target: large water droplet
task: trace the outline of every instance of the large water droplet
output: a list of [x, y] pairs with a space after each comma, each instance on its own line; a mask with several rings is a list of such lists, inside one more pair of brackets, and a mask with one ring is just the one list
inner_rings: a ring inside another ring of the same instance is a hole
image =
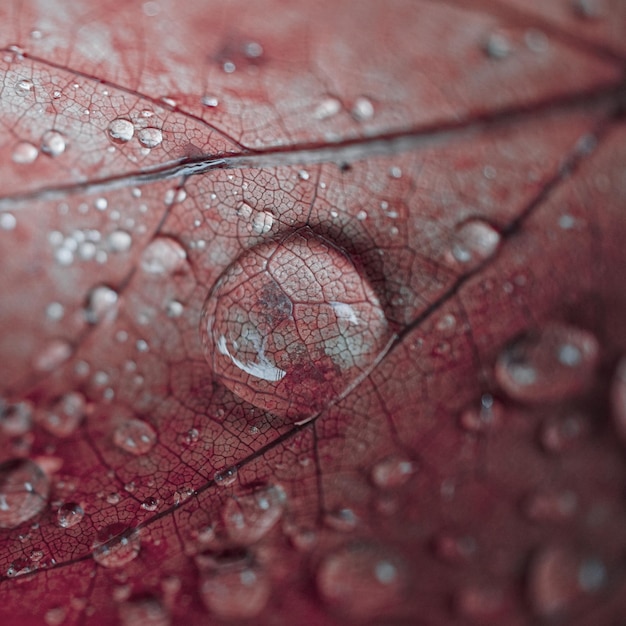
[[44, 133], [41, 143], [41, 151], [53, 157], [60, 156], [66, 149], [67, 145], [67, 141], [64, 135], [58, 131], [54, 130], [51, 130]]
[[563, 324], [550, 324], [537, 333], [527, 335], [507, 347], [501, 354], [496, 365], [495, 373], [497, 381], [510, 397], [527, 402], [554, 402], [579, 393], [587, 386], [597, 362], [599, 350], [598, 342], [592, 334], [584, 330]]
[[200, 585], [200, 596], [208, 610], [220, 618], [233, 620], [238, 619], [249, 619], [258, 616], [266, 606], [271, 590], [269, 577], [261, 567], [256, 565], [249, 565], [245, 566], [224, 567], [202, 574]]
[[129, 528], [120, 523], [114, 523], [101, 530], [98, 534], [93, 546], [93, 550], [92, 554], [95, 561], [104, 567], [109, 568], [115, 568], [122, 567], [136, 558], [140, 550], [140, 545], [139, 532]]
[[144, 272], [157, 275], [168, 275], [178, 272], [185, 266], [187, 257], [186, 253], [182, 245], [172, 238], [168, 237], [157, 237], [145, 248], [142, 254], [140, 265]]
[[153, 148], [158, 146], [162, 143], [163, 137], [162, 132], [160, 129], [149, 127], [141, 129], [138, 133], [138, 138], [141, 144], [147, 148]]
[[124, 143], [129, 141], [134, 136], [134, 125], [129, 120], [121, 118], [116, 118], [109, 123], [107, 130], [109, 136], [115, 143]]
[[388, 554], [386, 550], [374, 545], [365, 544], [340, 548], [326, 557], [321, 563], [317, 571], [316, 581], [319, 592], [325, 603], [334, 610], [338, 611], [351, 618], [358, 620], [363, 619], [372, 620], [394, 609], [401, 597], [407, 582], [404, 568], [395, 555]]
[[383, 310], [374, 291], [345, 254], [328, 242], [306, 231], [301, 231], [283, 241], [262, 244], [246, 252], [226, 270], [207, 299], [203, 308], [200, 331], [206, 359], [221, 382], [243, 399], [258, 407], [297, 421], [305, 421], [348, 390], [351, 385], [366, 375], [388, 343], [389, 333]]
[[156, 434], [151, 425], [144, 421], [136, 419], [130, 419], [117, 426], [113, 434], [113, 441], [119, 448], [134, 455], [139, 456], [147, 453], [152, 449], [156, 442]]
[[269, 485], [250, 494], [242, 496], [232, 497], [227, 501], [222, 512], [222, 518], [228, 534], [233, 541], [240, 545], [249, 545], [256, 542], [268, 533], [275, 525], [283, 514], [286, 496], [281, 486]]
[[488, 223], [479, 219], [473, 219], [465, 222], [454, 232], [449, 257], [449, 262], [458, 264], [467, 269], [473, 269], [495, 254], [500, 243], [501, 238], [499, 233]]
[[572, 609], [572, 605], [587, 593], [596, 591], [603, 587], [606, 582], [606, 569], [603, 563], [595, 558], [583, 558], [573, 550], [563, 546], [551, 546], [543, 549], [531, 560], [528, 578], [528, 595], [531, 606], [537, 615], [547, 618], [562, 616]]
[[72, 502], [62, 504], [57, 511], [57, 525], [63, 528], [71, 528], [79, 524], [82, 520], [84, 516], [84, 510], [78, 503]]
[[46, 506], [50, 490], [49, 479], [39, 466], [30, 460], [22, 459], [13, 459], [0, 464], [0, 528], [14, 528], [38, 515]]
[[37, 421], [46, 431], [58, 437], [67, 437], [73, 435], [84, 416], [86, 402], [85, 398], [80, 392], [70, 392], [59, 399], [52, 408], [37, 412]]

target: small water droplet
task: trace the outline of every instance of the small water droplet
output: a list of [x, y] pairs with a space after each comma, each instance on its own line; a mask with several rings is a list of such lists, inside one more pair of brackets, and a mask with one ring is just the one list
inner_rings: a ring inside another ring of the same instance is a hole
[[507, 36], [501, 33], [496, 32], [489, 35], [485, 41], [483, 47], [485, 52], [490, 58], [498, 60], [506, 58], [511, 54], [512, 50], [511, 44]]
[[548, 452], [557, 453], [561, 453], [573, 449], [581, 443], [589, 434], [591, 429], [589, 421], [585, 416], [576, 412], [555, 416], [546, 420], [542, 426], [540, 437], [542, 445]]
[[316, 119], [323, 120], [327, 119], [334, 116], [340, 111], [342, 107], [341, 102], [337, 99], [333, 97], [328, 97], [319, 103], [313, 114]]
[[236, 64], [231, 61], [225, 61], [222, 66], [223, 71], [228, 74], [234, 73], [236, 69]]
[[107, 128], [108, 135], [113, 142], [118, 143], [125, 143], [131, 140], [134, 134], [134, 126], [132, 122], [123, 118], [116, 118], [110, 122]]
[[535, 53], [542, 53], [547, 51], [549, 44], [548, 36], [542, 31], [535, 29], [529, 29], [524, 35], [524, 42], [529, 50]]
[[29, 92], [33, 91], [34, 87], [33, 81], [28, 79], [23, 79], [18, 81], [16, 85], [16, 92], [21, 95], [24, 95]]
[[149, 452], [155, 444], [157, 439], [156, 433], [151, 425], [144, 421], [136, 419], [130, 419], [117, 426], [113, 434], [113, 441], [120, 449], [137, 456], [143, 455]]
[[374, 107], [372, 103], [368, 98], [364, 97], [358, 97], [355, 101], [351, 113], [355, 120], [360, 122], [369, 120], [373, 118], [374, 114]]
[[32, 426], [32, 422], [33, 408], [31, 402], [21, 402], [11, 405], [5, 406], [0, 400], [0, 429], [3, 434], [9, 437], [19, 437], [29, 432]]
[[127, 252], [130, 248], [132, 244], [132, 237], [127, 231], [117, 230], [110, 233], [107, 239], [108, 243], [108, 248], [113, 252]]
[[269, 232], [272, 228], [274, 222], [274, 218], [272, 214], [268, 211], [260, 211], [255, 214], [252, 221], [251, 226], [254, 233], [261, 234], [265, 234]]
[[214, 479], [215, 483], [219, 486], [228, 486], [232, 484], [236, 481], [238, 472], [236, 467], [232, 467], [216, 472], [214, 475]]
[[64, 316], [65, 310], [62, 304], [58, 302], [51, 302], [46, 308], [46, 317], [53, 321], [60, 321]]
[[460, 426], [468, 432], [483, 433], [498, 427], [501, 423], [504, 411], [502, 403], [495, 399], [489, 394], [484, 394], [477, 406], [471, 406], [461, 413], [460, 418]]
[[12, 153], [12, 161], [18, 164], [29, 164], [34, 162], [39, 155], [39, 151], [37, 147], [31, 143], [26, 141], [21, 141], [16, 144]]
[[205, 95], [204, 97], [203, 95], [201, 102], [204, 106], [211, 107], [216, 107], [219, 105], [219, 101], [217, 97], [215, 96]]
[[120, 502], [121, 498], [119, 494], [117, 493], [111, 493], [107, 494], [106, 499], [107, 503], [112, 505], [116, 505]]
[[390, 456], [376, 463], [373, 467], [371, 473], [372, 482], [378, 487], [384, 489], [390, 489], [404, 485], [415, 471], [415, 467], [413, 463], [405, 457], [399, 456]]
[[328, 512], [324, 517], [324, 523], [329, 527], [340, 532], [350, 532], [355, 529], [359, 521], [357, 516], [350, 508], [340, 508], [340, 509]]
[[136, 558], [140, 550], [140, 540], [138, 531], [131, 529], [120, 523], [114, 523], [99, 531], [93, 545], [92, 555], [95, 561], [102, 566], [108, 568], [117, 568], [122, 567]]
[[84, 510], [78, 503], [72, 502], [62, 504], [57, 511], [57, 525], [63, 528], [71, 528], [79, 524], [82, 520], [84, 516]]
[[603, 12], [598, 0], [572, 0], [571, 5], [573, 11], [578, 17], [589, 20], [595, 20], [603, 17]]
[[355, 620], [374, 620], [393, 612], [406, 589], [407, 583], [404, 565], [398, 557], [377, 546], [369, 544], [358, 544], [340, 548], [326, 556], [319, 565], [316, 576], [317, 588], [324, 602], [333, 610]]
[[213, 571], [202, 574], [199, 591], [201, 598], [208, 610], [220, 618], [229, 620], [250, 619], [258, 616], [264, 609], [269, 598], [271, 589], [269, 575], [258, 565], [252, 565], [217, 568]]
[[144, 146], [149, 149], [154, 148], [158, 146], [162, 143], [163, 137], [162, 131], [159, 129], [151, 127], [140, 129], [137, 134], [140, 143]]
[[80, 392], [69, 392], [63, 396], [49, 409], [36, 412], [37, 421], [45, 430], [51, 434], [61, 438], [68, 437], [75, 433], [85, 414], [86, 402], [85, 397]]
[[60, 339], [54, 339], [49, 342], [36, 356], [33, 362], [33, 366], [37, 371], [48, 372], [53, 370], [69, 359], [72, 353], [72, 347], [67, 341]]
[[89, 293], [87, 305], [85, 311], [86, 320], [91, 324], [107, 321], [112, 321], [117, 316], [117, 308], [118, 296], [117, 292], [105, 285], [101, 285], [93, 288]]
[[14, 230], [17, 224], [17, 221], [14, 215], [10, 213], [0, 213], [0, 229], [7, 231]]
[[298, 173], [298, 177], [302, 180], [305, 181], [310, 179], [310, 175], [308, 171], [304, 170], [300, 170]]
[[44, 133], [41, 143], [41, 151], [46, 154], [52, 157], [57, 157], [65, 152], [67, 145], [67, 141], [64, 135], [58, 131], [54, 130], [51, 130]]
[[46, 507], [50, 489], [48, 477], [39, 466], [30, 460], [22, 459], [13, 459], [0, 464], [0, 528], [14, 528], [35, 517]]
[[177, 318], [181, 316], [184, 310], [183, 304], [177, 301], [169, 301], [166, 306], [166, 312], [169, 318]]
[[452, 236], [452, 244], [447, 260], [453, 264], [460, 264], [469, 269], [475, 268], [495, 254], [499, 246], [501, 239], [500, 234], [488, 223], [479, 219], [473, 219], [465, 222], [456, 229]]
[[[223, 274], [204, 304], [200, 330], [205, 358], [222, 383], [241, 398], [260, 408], [301, 421], [310, 417], [340, 395], [375, 362], [389, 340], [387, 320], [375, 293], [346, 255], [324, 240], [303, 230], [285, 240], [260, 244], [244, 253]], [[347, 317], [337, 313], [349, 309], [352, 314]]]
[[504, 391], [514, 399], [533, 403], [558, 401], [581, 392], [589, 383], [599, 355], [599, 344], [592, 334], [582, 329], [564, 324], [553, 323], [545, 326], [540, 332], [528, 334], [505, 348], [498, 359], [495, 370], [496, 379]]
[[171, 620], [169, 615], [159, 600], [153, 597], [141, 597], [123, 601], [118, 608], [121, 626], [170, 626]]
[[285, 492], [280, 486], [270, 485], [243, 496], [231, 497], [227, 501], [222, 511], [222, 518], [229, 536], [237, 545], [250, 545], [264, 537], [275, 525], [283, 514], [286, 498]]
[[150, 512], [156, 511], [158, 507], [158, 501], [156, 498], [152, 497], [148, 497], [142, 502], [141, 507], [143, 509]]
[[140, 265], [143, 271], [149, 274], [160, 275], [160, 276], [169, 275], [179, 272], [186, 266], [187, 256], [186, 252], [182, 245], [174, 239], [166, 236], [162, 236], [154, 239], [144, 250], [141, 257]]
[[388, 172], [390, 177], [396, 179], [400, 179], [402, 176], [402, 169], [396, 166], [391, 166], [393, 167], [390, 167]]
[[44, 620], [47, 626], [60, 626], [64, 623], [67, 616], [67, 609], [64, 607], [54, 607], [47, 610], [44, 615]]

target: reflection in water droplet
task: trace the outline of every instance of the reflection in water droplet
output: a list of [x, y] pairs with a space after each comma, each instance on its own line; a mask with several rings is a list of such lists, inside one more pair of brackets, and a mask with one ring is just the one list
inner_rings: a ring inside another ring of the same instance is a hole
[[87, 320], [90, 324], [94, 324], [105, 321], [112, 321], [117, 316], [117, 307], [118, 295], [116, 291], [104, 285], [95, 287], [89, 292], [87, 306], [85, 310], [85, 315]]
[[307, 419], [344, 393], [371, 368], [388, 343], [389, 333], [383, 310], [373, 289], [345, 254], [324, 240], [302, 230], [282, 242], [263, 243], [245, 252], [223, 274], [204, 304], [200, 330], [205, 357], [219, 380], [241, 398], [262, 409], [300, 421]]
[[115, 143], [124, 143], [129, 141], [134, 136], [134, 125], [129, 120], [121, 118], [116, 118], [109, 123], [107, 130], [109, 136]]
[[162, 132], [160, 129], [149, 127], [140, 130], [137, 135], [140, 143], [147, 148], [154, 148], [158, 146], [162, 143], [163, 137]]
[[270, 485], [243, 496], [233, 497], [228, 499], [222, 511], [222, 518], [229, 536], [237, 545], [249, 545], [259, 540], [273, 528], [283, 514], [286, 499], [286, 495], [282, 487], [275, 485]]
[[494, 255], [498, 248], [501, 238], [499, 233], [489, 224], [482, 220], [474, 219], [465, 222], [459, 226], [453, 234], [451, 247], [448, 257], [448, 262], [452, 264], [459, 264], [470, 271]]
[[122, 626], [169, 626], [171, 622], [170, 616], [158, 599], [151, 597], [142, 597], [122, 602], [119, 607], [119, 612], [120, 622]]
[[201, 598], [207, 608], [219, 618], [231, 620], [240, 619], [250, 619], [258, 616], [266, 606], [271, 590], [269, 577], [259, 565], [250, 565], [243, 567], [230, 567], [220, 568], [202, 575], [199, 589]]
[[72, 355], [72, 347], [67, 341], [60, 339], [56, 339], [49, 342], [36, 356], [33, 362], [33, 366], [36, 370], [44, 372], [52, 371], [66, 361]]
[[48, 477], [37, 464], [29, 460], [23, 459], [13, 459], [0, 464], [0, 528], [14, 528], [38, 515], [46, 506], [50, 488]]
[[380, 547], [368, 544], [341, 547], [324, 558], [317, 571], [316, 580], [319, 592], [324, 602], [332, 609], [340, 612], [351, 619], [359, 620], [363, 619], [372, 620], [387, 614], [398, 605], [407, 583], [405, 569], [399, 558]]
[[181, 244], [174, 239], [169, 237], [157, 237], [145, 248], [142, 254], [140, 265], [144, 272], [157, 275], [169, 275], [181, 271], [186, 265], [187, 256], [185, 251]]
[[41, 151], [49, 156], [56, 157], [61, 155], [66, 150], [67, 144], [65, 136], [57, 130], [51, 130], [44, 133], [41, 143]]
[[538, 333], [529, 334], [505, 348], [497, 362], [495, 372], [497, 381], [507, 394], [517, 400], [529, 402], [546, 402], [557, 401], [579, 393], [587, 386], [597, 362], [599, 351], [598, 342], [592, 334], [584, 330], [563, 324], [549, 324]]
[[29, 142], [23, 141], [16, 144], [12, 153], [12, 161], [18, 164], [29, 164], [35, 161], [39, 153], [38, 148]]
[[71, 436], [76, 431], [84, 416], [86, 401], [84, 395], [78, 392], [71, 392], [66, 394], [57, 401], [51, 409], [39, 411], [36, 415], [37, 421], [46, 431], [60, 438]]
[[371, 476], [372, 481], [378, 488], [389, 489], [400, 486], [406, 483], [410, 477], [415, 471], [415, 466], [409, 459], [399, 456], [391, 456], [376, 463], [372, 469]]
[[63, 528], [71, 528], [79, 524], [82, 520], [84, 516], [84, 511], [80, 505], [74, 502], [68, 502], [59, 507], [57, 511], [57, 525]]
[[107, 568], [118, 568], [127, 564], [136, 558], [140, 550], [140, 543], [139, 532], [136, 530], [132, 530], [120, 523], [116, 523], [108, 526], [99, 532], [93, 546], [92, 556], [97, 563]]
[[146, 454], [152, 449], [156, 442], [156, 434], [151, 425], [144, 421], [136, 419], [130, 419], [118, 425], [113, 434], [113, 441], [119, 448], [134, 455], [138, 456]]

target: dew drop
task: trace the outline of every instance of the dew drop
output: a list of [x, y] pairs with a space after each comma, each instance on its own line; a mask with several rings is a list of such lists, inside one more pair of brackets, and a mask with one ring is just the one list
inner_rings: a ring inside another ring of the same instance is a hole
[[166, 306], [166, 313], [168, 317], [173, 318], [177, 318], [181, 316], [184, 310], [183, 304], [177, 301], [169, 301]]
[[59, 606], [47, 610], [44, 615], [44, 620], [47, 626], [60, 626], [64, 623], [67, 616], [67, 608]]
[[329, 97], [320, 102], [314, 112], [314, 117], [320, 120], [324, 120], [334, 116], [340, 111], [342, 107], [341, 103], [337, 98]]
[[84, 516], [84, 509], [77, 503], [73, 502], [69, 502], [61, 505], [57, 511], [57, 525], [62, 528], [71, 528], [79, 524], [82, 520]]
[[97, 563], [106, 568], [118, 568], [127, 564], [136, 558], [140, 550], [140, 544], [139, 531], [130, 529], [121, 523], [114, 523], [99, 531], [93, 546], [92, 556]]
[[21, 95], [25, 94], [32, 91], [34, 87], [33, 81], [26, 79], [21, 79], [16, 85], [16, 92]]
[[505, 606], [505, 598], [501, 589], [496, 586], [492, 586], [483, 584], [470, 583], [459, 592], [456, 595], [455, 603], [460, 614], [474, 623], [480, 624], [489, 623], [502, 623], [502, 612]]
[[399, 602], [406, 587], [406, 577], [403, 565], [395, 555], [388, 554], [386, 550], [377, 546], [368, 544], [359, 544], [340, 548], [325, 557], [318, 568], [316, 575], [317, 588], [324, 602], [332, 609], [352, 619], [359, 620], [375, 620], [393, 610]]
[[150, 512], [156, 511], [158, 507], [158, 502], [156, 498], [152, 497], [148, 497], [142, 502], [141, 507], [143, 509]]
[[57, 130], [51, 130], [44, 133], [41, 143], [41, 151], [46, 154], [52, 157], [57, 157], [64, 153], [67, 146], [67, 142], [65, 136]]
[[187, 259], [186, 252], [180, 243], [172, 238], [163, 236], [155, 238], [144, 250], [141, 257], [140, 265], [143, 271], [147, 273], [161, 276], [170, 275], [179, 272], [185, 267]]
[[622, 442], [626, 444], [626, 356], [622, 356], [617, 365], [611, 386], [610, 396], [613, 422], [616, 431]]
[[18, 164], [29, 164], [35, 161], [39, 154], [38, 148], [34, 145], [25, 141], [21, 141], [16, 144], [12, 153], [12, 161]]
[[238, 472], [236, 467], [232, 467], [216, 472], [214, 475], [214, 479], [215, 483], [219, 486], [230, 486], [236, 481]]
[[496, 253], [501, 239], [500, 234], [488, 223], [479, 219], [473, 219], [465, 222], [456, 229], [452, 236], [452, 244], [448, 256], [448, 261], [452, 264], [459, 264], [468, 269], [473, 269]]
[[156, 433], [151, 425], [144, 421], [136, 419], [130, 419], [117, 426], [113, 434], [113, 441], [120, 449], [137, 456], [143, 455], [149, 452], [155, 444], [157, 439]]
[[85, 311], [85, 315], [87, 320], [90, 324], [94, 324], [115, 319], [117, 312], [118, 293], [106, 285], [95, 286], [89, 293], [87, 305]]
[[270, 579], [266, 572], [259, 565], [249, 565], [242, 567], [229, 567], [219, 568], [202, 575], [199, 590], [201, 599], [207, 608], [219, 618], [230, 620], [249, 619], [256, 617], [262, 612], [266, 605], [271, 592]]
[[51, 302], [46, 308], [46, 315], [50, 320], [55, 321], [60, 321], [63, 317], [65, 313], [65, 310], [62, 304], [58, 302]]
[[484, 50], [488, 57], [498, 60], [504, 59], [510, 55], [512, 51], [511, 43], [507, 37], [503, 34], [495, 32], [489, 35], [484, 43]]
[[121, 626], [168, 626], [172, 623], [169, 615], [158, 599], [151, 597], [141, 597], [125, 601], [119, 606], [119, 614]]
[[374, 107], [372, 103], [368, 98], [364, 97], [360, 97], [355, 100], [351, 113], [353, 117], [356, 121], [366, 121], [372, 119], [374, 115]]
[[107, 130], [109, 136], [114, 143], [125, 143], [131, 140], [134, 134], [134, 126], [131, 121], [123, 118], [116, 118], [109, 123]]
[[371, 474], [372, 482], [378, 487], [384, 489], [389, 489], [401, 486], [406, 483], [415, 471], [415, 465], [408, 459], [401, 456], [390, 456], [376, 463], [372, 469]]
[[517, 400], [533, 403], [558, 401], [583, 391], [589, 382], [598, 359], [599, 347], [597, 340], [591, 333], [579, 328], [562, 324], [554, 323], [546, 326], [539, 332], [525, 336], [506, 347], [499, 356], [495, 370], [496, 379], [504, 391], [511, 397]]
[[371, 368], [388, 343], [389, 331], [383, 310], [373, 290], [345, 254], [328, 242], [305, 231], [300, 231], [286, 240], [261, 244], [247, 251], [225, 271], [204, 304], [200, 330], [205, 358], [221, 382], [241, 398], [259, 408], [300, 421], [308, 419], [344, 393]]
[[0, 229], [7, 231], [14, 230], [17, 224], [17, 221], [14, 215], [10, 213], [2, 213], [0, 216]]
[[229, 536], [237, 545], [250, 545], [264, 537], [276, 524], [283, 514], [286, 498], [284, 490], [280, 486], [270, 485], [247, 495], [234, 497], [228, 499], [222, 511], [222, 520]]
[[216, 107], [219, 105], [219, 101], [217, 97], [208, 95], [206, 95], [202, 97], [201, 102], [204, 106], [211, 107]]
[[38, 515], [46, 506], [50, 490], [50, 486], [48, 478], [41, 468], [32, 461], [24, 459], [13, 459], [0, 464], [0, 528], [14, 528]]
[[154, 148], [158, 146], [162, 143], [163, 138], [162, 131], [159, 129], [151, 127], [141, 129], [138, 133], [138, 137], [139, 141], [144, 147], [149, 148]]
[[69, 392], [63, 396], [49, 409], [37, 412], [37, 421], [39, 425], [52, 435], [63, 438], [71, 436], [75, 433], [85, 414], [86, 401], [84, 396], [78, 392]]
[[7, 406], [0, 402], [0, 432], [9, 437], [19, 437], [29, 432], [32, 426], [32, 418], [33, 410], [30, 402], [21, 402]]
[[60, 339], [53, 339], [37, 354], [32, 364], [37, 371], [48, 372], [53, 370], [69, 359], [72, 353], [72, 347], [67, 341]]
[[120, 230], [116, 230], [109, 234], [108, 239], [108, 245], [109, 249], [113, 252], [125, 252], [129, 250], [132, 244], [132, 236], [128, 232]]

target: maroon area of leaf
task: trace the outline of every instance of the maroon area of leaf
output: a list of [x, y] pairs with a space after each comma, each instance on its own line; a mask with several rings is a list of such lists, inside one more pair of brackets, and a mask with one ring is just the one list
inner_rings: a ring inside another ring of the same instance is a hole
[[[626, 8], [620, 0], [458, 2], [7, 2], [0, 8], [0, 616], [3, 624], [264, 623], [535, 624], [538, 620], [567, 619], [569, 624], [617, 624], [625, 608], [624, 420], [626, 127], [623, 120]], [[314, 419], [300, 425], [240, 400], [209, 368], [199, 335], [203, 304], [222, 273], [249, 249], [302, 231], [333, 243], [360, 271], [380, 302], [393, 340], [388, 350], [371, 355], [371, 368], [344, 394], [337, 393]], [[578, 351], [574, 338], [556, 360], [542, 336], [577, 338], [593, 349]], [[37, 466], [38, 488], [6, 472]], [[11, 502], [25, 504], [12, 518]]]

